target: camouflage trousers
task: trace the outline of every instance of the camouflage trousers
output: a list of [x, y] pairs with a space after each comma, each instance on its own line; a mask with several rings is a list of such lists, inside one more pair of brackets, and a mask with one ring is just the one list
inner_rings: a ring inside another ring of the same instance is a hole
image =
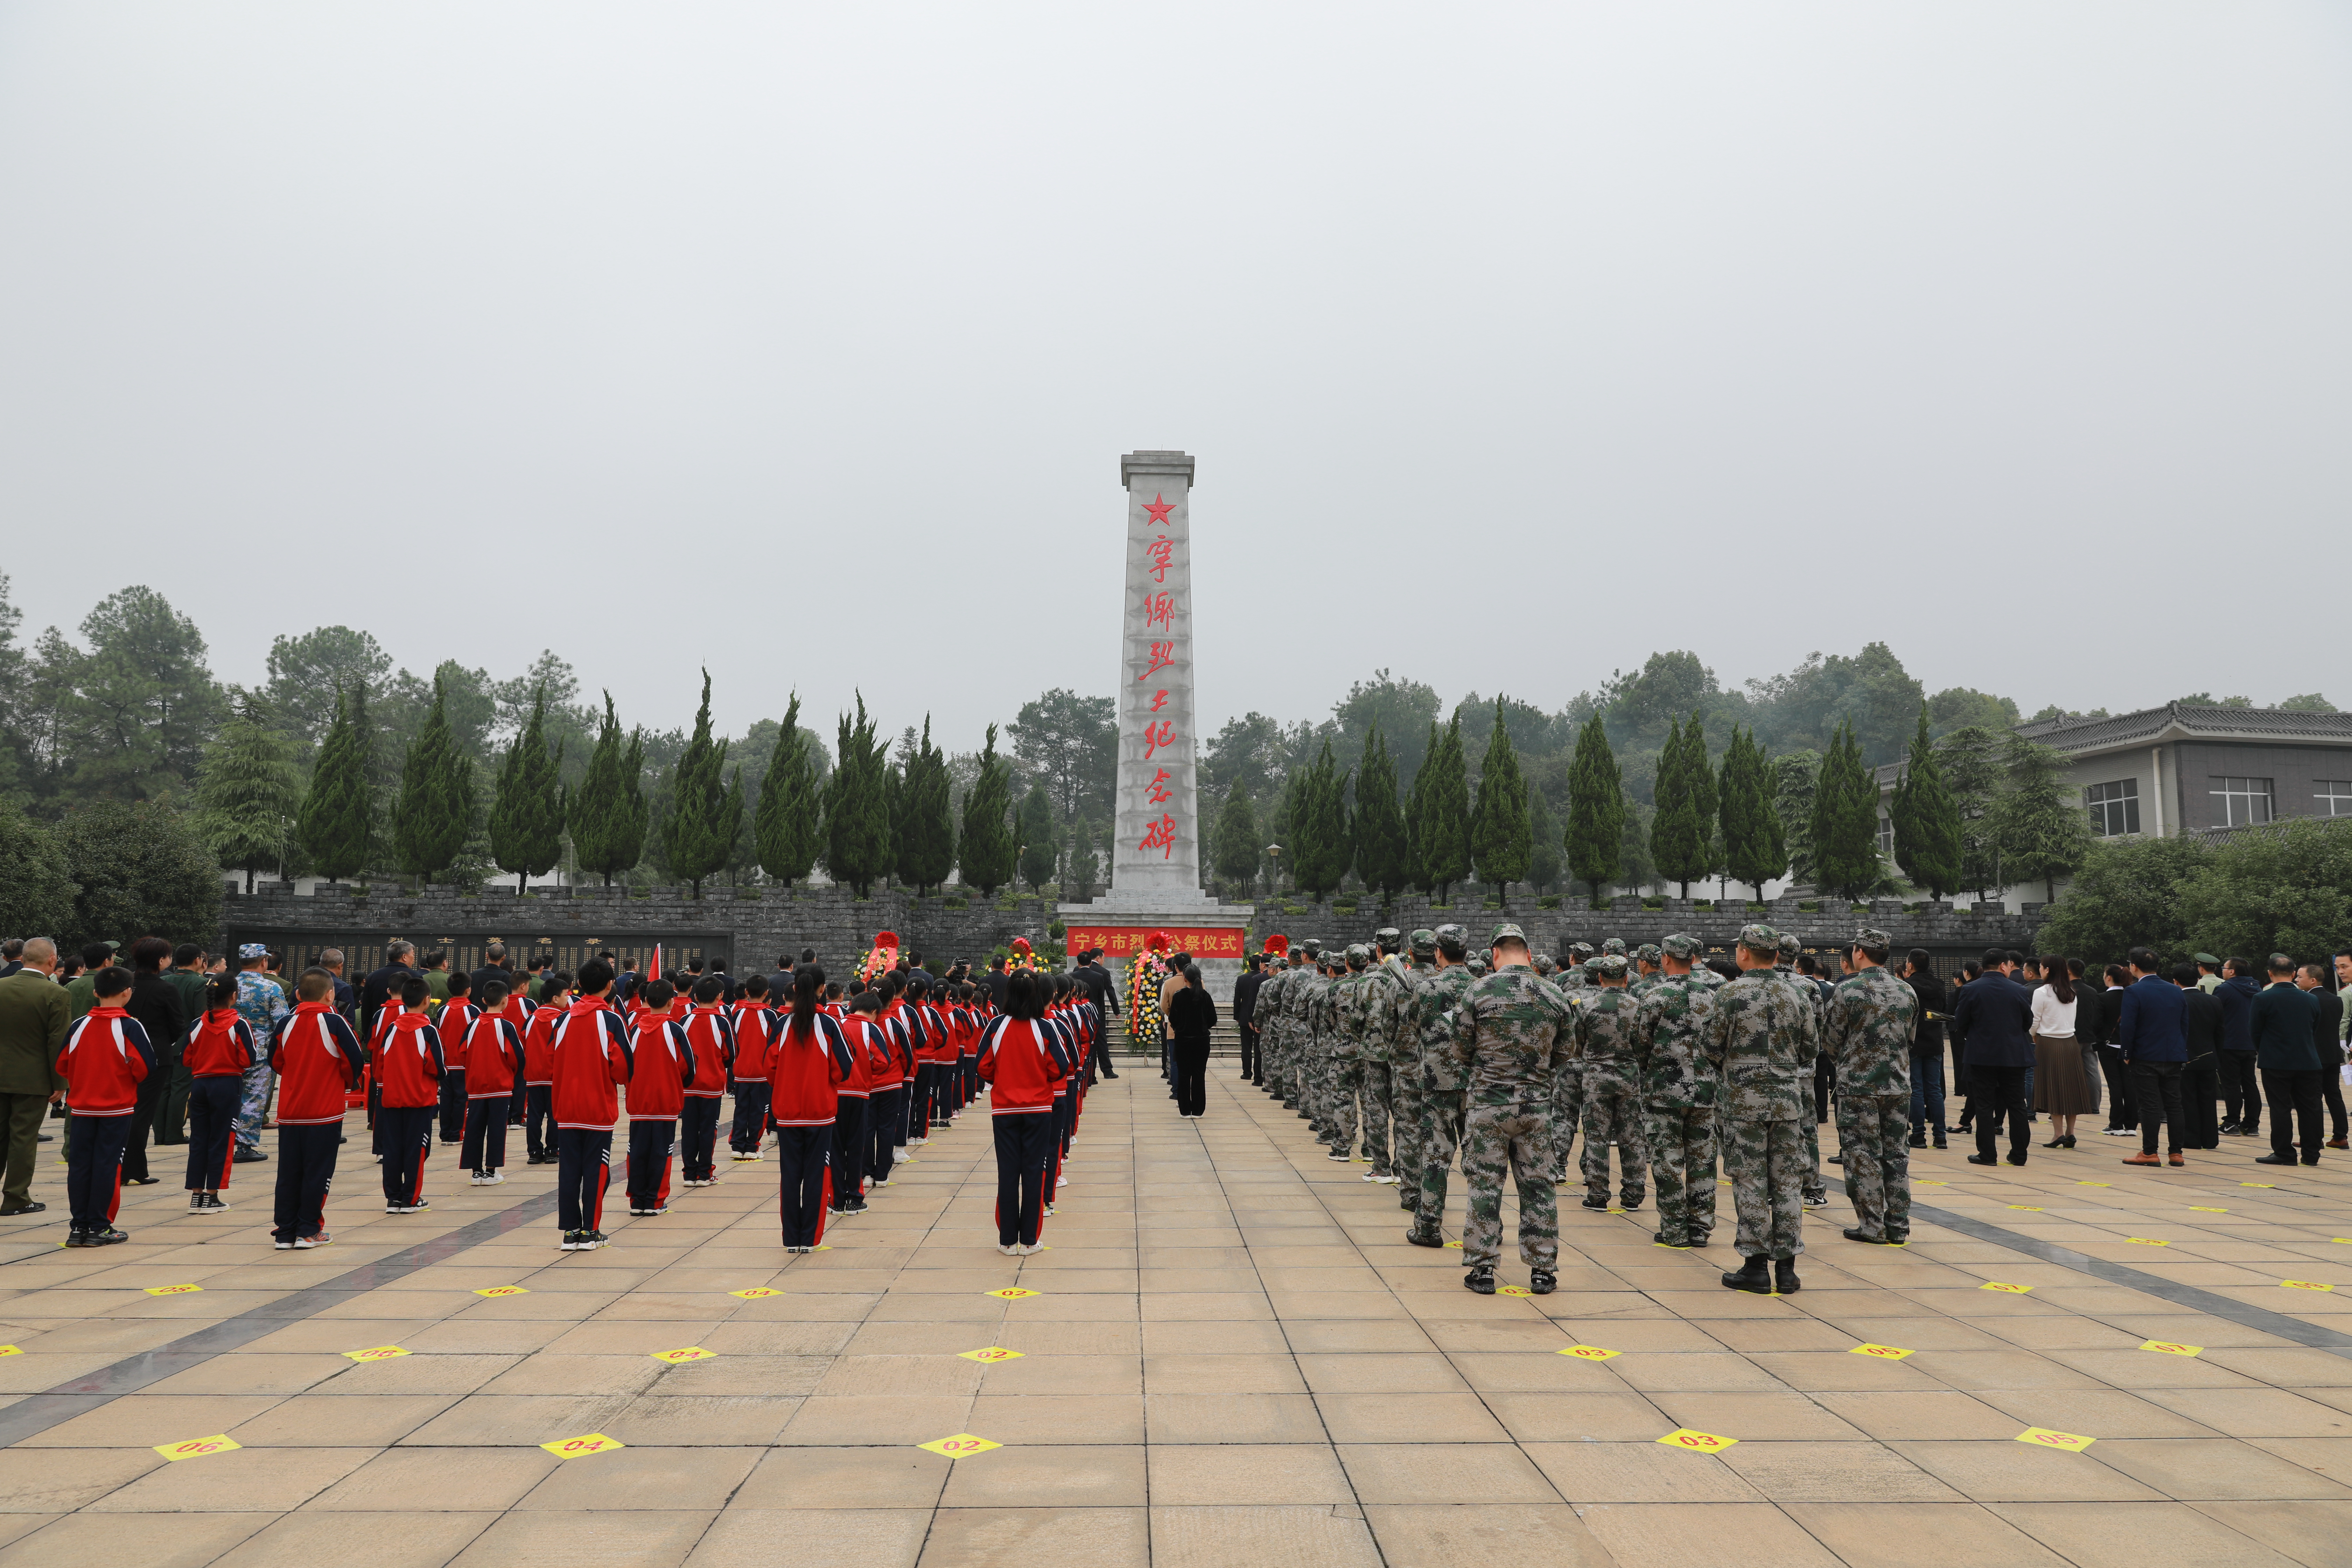
[[1360, 1061], [1356, 1064], [1361, 1114], [1362, 1143], [1371, 1164], [1371, 1174], [1385, 1176], [1397, 1173], [1391, 1159], [1392, 1077], [1391, 1067], [1387, 1062]]
[[1628, 1207], [1646, 1197], [1648, 1163], [1639, 1096], [1633, 1089], [1611, 1079], [1597, 1076], [1584, 1091], [1581, 1122], [1584, 1147], [1580, 1164], [1589, 1197], [1607, 1199], [1609, 1194], [1611, 1142], [1616, 1142], [1622, 1203]]
[[1808, 1199], [1825, 1198], [1826, 1187], [1820, 1148], [1819, 1127], [1808, 1107], [1801, 1120], [1803, 1149], [1806, 1162], [1802, 1188], [1804, 1197]]
[[1684, 1246], [1710, 1234], [1716, 1221], [1717, 1192], [1715, 1174], [1715, 1114], [1711, 1108], [1644, 1107], [1643, 1113], [1646, 1146], [1654, 1182], [1660, 1237], [1670, 1245]]
[[1409, 1210], [1419, 1208], [1426, 1136], [1424, 1098], [1418, 1081], [1422, 1076], [1418, 1066], [1400, 1065], [1391, 1067], [1392, 1138], [1394, 1142], [1393, 1169], [1398, 1177], [1401, 1206]]
[[1362, 1082], [1362, 1064], [1352, 1058], [1326, 1059], [1326, 1123], [1329, 1135], [1327, 1141], [1337, 1152], [1351, 1153], [1356, 1142], [1360, 1126], [1357, 1097]]
[[1559, 1063], [1555, 1070], [1552, 1102], [1553, 1142], [1550, 1174], [1555, 1184], [1565, 1179], [1566, 1168], [1581, 1120], [1583, 1097], [1583, 1067], [1580, 1060]]
[[1460, 1090], [1427, 1090], [1422, 1097], [1421, 1173], [1418, 1209], [1423, 1223], [1433, 1226], [1442, 1224], [1447, 1199], [1449, 1172], [1463, 1140], [1465, 1117], [1464, 1096]]
[[239, 1146], [248, 1151], [257, 1149], [275, 1082], [275, 1075], [267, 1063], [260, 1063], [246, 1069], [238, 1108], [234, 1120], [234, 1139]]
[[1470, 1196], [1464, 1237], [1465, 1264], [1467, 1268], [1493, 1267], [1500, 1257], [1502, 1186], [1507, 1172], [1515, 1183], [1519, 1205], [1518, 1237], [1520, 1258], [1533, 1269], [1557, 1271], [1558, 1229], [1554, 1186], [1549, 1178], [1551, 1118], [1546, 1105], [1471, 1105], [1465, 1113], [1461, 1162]]
[[1907, 1237], [1911, 1194], [1907, 1163], [1909, 1095], [1899, 1096], [1841, 1096], [1835, 1106], [1846, 1194], [1853, 1206], [1857, 1228], [1871, 1237], [1896, 1241]]
[[1811, 1125], [1809, 1118], [1769, 1122], [1724, 1118], [1718, 1124], [1723, 1168], [1731, 1183], [1738, 1223], [1736, 1247], [1741, 1257], [1766, 1257], [1775, 1261], [1790, 1260], [1802, 1252], [1803, 1184], [1806, 1176], [1804, 1133]]

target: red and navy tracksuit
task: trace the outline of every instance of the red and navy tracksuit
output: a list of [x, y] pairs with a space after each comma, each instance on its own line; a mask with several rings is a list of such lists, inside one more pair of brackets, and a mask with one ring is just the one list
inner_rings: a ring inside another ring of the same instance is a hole
[[435, 1018], [435, 1028], [444, 1045], [444, 1071], [439, 1083], [439, 1137], [444, 1143], [461, 1143], [468, 1110], [467, 1045], [473, 1022], [480, 1010], [461, 998], [446, 1001]]
[[685, 1089], [696, 1077], [696, 1059], [684, 1026], [665, 1015], [643, 1013], [631, 1029], [627, 1104], [631, 1133], [626, 1165], [626, 1187], [631, 1213], [657, 1213], [666, 1205], [679, 1118], [685, 1104]]
[[890, 1180], [897, 1148], [905, 1144], [907, 1108], [914, 1059], [898, 1004], [884, 1010], [875, 1021], [875, 1033], [884, 1046], [884, 1057], [874, 1065], [868, 1113], [869, 1124], [866, 1143], [866, 1175], [877, 1184]]
[[1054, 1110], [1056, 1086], [1068, 1076], [1070, 1067], [1054, 1030], [1043, 1022], [1001, 1017], [992, 1021], [983, 1037], [976, 1068], [978, 1077], [991, 1086], [992, 1120], [999, 1180], [996, 1213], [1001, 1245], [1035, 1245], [1041, 1234], [1044, 1205], [1049, 1196], [1055, 1131]]
[[[269, 1065], [278, 1080], [278, 1155], [272, 1237], [282, 1245], [319, 1234], [323, 1228], [323, 1210], [337, 1163], [348, 1093], [359, 1085], [362, 1056], [359, 1039], [347, 1019], [324, 1000], [300, 1003], [281, 1025], [269, 1047]], [[423, 1131], [429, 1137], [431, 1107], [423, 1110]]]
[[373, 1065], [381, 1093], [377, 1141], [382, 1152], [383, 1190], [387, 1210], [419, 1207], [425, 1203], [422, 1185], [440, 1100], [440, 1081], [446, 1069], [444, 1047], [438, 1032], [423, 1011], [404, 1008], [382, 1032]]
[[[552, 1099], [552, 1037], [555, 1027], [567, 1015], [569, 1004], [549, 1004], [530, 1010], [523, 1026], [525, 1117], [527, 1157], [542, 1162], [554, 1156]], [[514, 1003], [510, 998], [507, 1011], [511, 1017]]]
[[770, 1080], [778, 1016], [764, 1003], [748, 1000], [736, 1004], [732, 1018], [734, 1053], [730, 1065], [734, 1082], [734, 1110], [730, 1137], [730, 1150], [738, 1154], [758, 1154], [763, 1146], [769, 1121], [772, 1085]]
[[685, 1038], [695, 1068], [684, 1088], [679, 1159], [684, 1179], [704, 1184], [715, 1179], [715, 1156], [719, 1110], [738, 1050], [733, 1022], [725, 1015], [719, 1003], [694, 1006], [684, 1023]]
[[770, 1110], [778, 1135], [782, 1246], [813, 1247], [821, 1242], [828, 1208], [834, 1206], [832, 1166], [835, 1121], [843, 1089], [854, 1077], [857, 1067], [844, 1026], [821, 1012], [797, 1028], [787, 1014], [776, 1021], [778, 1032], [769, 1066]]
[[863, 1186], [871, 1163], [868, 1123], [876, 1068], [891, 1060], [888, 1042], [871, 1015], [853, 1012], [840, 1026], [853, 1058], [851, 1075], [838, 1087], [830, 1190], [830, 1205], [835, 1214], [862, 1212], [866, 1207]]
[[558, 1169], [559, 1228], [566, 1232], [600, 1230], [604, 1196], [608, 1182], [613, 1128], [619, 1112], [618, 1085], [631, 1079], [629, 1031], [621, 1016], [600, 998], [578, 998], [555, 1019], [550, 1036], [550, 1094]]
[[260, 1059], [250, 1027], [234, 1007], [208, 1009], [183, 1037], [182, 1058], [192, 1078], [188, 1102], [189, 1148], [185, 1190], [216, 1194], [228, 1186], [233, 1165], [235, 1121], [242, 1094], [246, 1071]]
[[66, 1079], [66, 1100], [69, 1113], [68, 1130], [68, 1187], [71, 1235], [78, 1237], [108, 1233], [119, 1210], [121, 1168], [141, 1085], [156, 1068], [156, 1052], [142, 1026], [121, 1006], [98, 1006], [72, 1025], [65, 1037], [55, 1067]]
[[[466, 1105], [460, 1161], [465, 1169], [481, 1176], [495, 1173], [503, 1167], [514, 1086], [522, 1079], [523, 1047], [520, 1034], [508, 1017], [474, 1009], [462, 1048], [466, 1058]], [[450, 1009], [445, 1008], [442, 1020], [446, 1024]]]

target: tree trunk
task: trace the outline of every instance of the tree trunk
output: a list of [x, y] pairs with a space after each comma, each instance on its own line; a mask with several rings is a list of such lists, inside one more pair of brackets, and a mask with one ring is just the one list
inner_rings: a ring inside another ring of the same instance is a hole
[[528, 871], [518, 871], [518, 899], [527, 895], [527, 886]]
[[246, 879], [245, 891], [247, 897], [253, 896], [255, 884], [255, 869], [249, 867], [246, 869]]

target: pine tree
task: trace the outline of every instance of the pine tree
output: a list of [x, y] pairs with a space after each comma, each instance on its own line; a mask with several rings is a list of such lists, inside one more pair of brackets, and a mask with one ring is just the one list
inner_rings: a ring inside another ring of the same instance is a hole
[[807, 876], [817, 853], [820, 805], [814, 771], [808, 753], [808, 741], [797, 728], [800, 703], [796, 693], [793, 694], [763, 780], [753, 824], [759, 860], [764, 873], [786, 886]]
[[1841, 722], [1822, 768], [1812, 805], [1811, 837], [1818, 885], [1825, 891], [1848, 900], [1865, 896], [1884, 874], [1877, 846], [1877, 788], [1874, 774], [1863, 766], [1858, 742], [1850, 721]]
[[1559, 886], [1565, 870], [1564, 828], [1541, 789], [1529, 790], [1530, 853], [1525, 879], [1541, 895]]
[[997, 726], [989, 725], [978, 776], [965, 801], [961, 838], [961, 875], [965, 885], [977, 887], [983, 897], [992, 898], [997, 889], [1011, 882], [1015, 869], [1016, 847], [1010, 820], [1009, 774], [996, 750]]
[[1438, 903], [1445, 904], [1452, 885], [1466, 878], [1471, 871], [1470, 834], [1471, 804], [1466, 768], [1466, 754], [1460, 731], [1459, 710], [1451, 719], [1442, 741], [1433, 744], [1423, 769], [1429, 788], [1421, 792], [1422, 777], [1416, 779], [1416, 792], [1421, 794], [1422, 810], [1412, 826], [1426, 883], [1435, 889]]
[[1346, 803], [1347, 775], [1339, 773], [1328, 737], [1301, 786], [1300, 800], [1304, 820], [1293, 827], [1294, 841], [1297, 846], [1293, 869], [1298, 887], [1318, 902], [1342, 882], [1354, 858]]
[[582, 869], [601, 874], [609, 888], [615, 874], [626, 874], [641, 860], [649, 829], [649, 808], [642, 789], [643, 740], [640, 731], [632, 731], [625, 745], [611, 696], [606, 690], [598, 738], [582, 783], [572, 796], [569, 812], [575, 855]]
[[337, 692], [334, 715], [319, 752], [310, 784], [298, 818], [298, 834], [309, 858], [331, 884], [368, 868], [374, 847], [373, 803], [368, 779], [370, 747], [362, 689]]
[[1283, 871], [1290, 870], [1292, 891], [1299, 889], [1296, 873], [1303, 847], [1302, 836], [1311, 832], [1305, 805], [1306, 769], [1294, 767], [1286, 773], [1269, 827], [1273, 847], [1280, 852], [1270, 857], [1270, 892], [1278, 897], [1282, 892]]
[[1402, 808], [1407, 858], [1402, 874], [1404, 884], [1425, 894], [1434, 891], [1421, 838], [1423, 821], [1427, 810], [1426, 796], [1433, 776], [1429, 764], [1436, 757], [1442, 742], [1434, 720], [1430, 721], [1428, 740], [1422, 753], [1422, 765], [1417, 769]]
[[[1706, 737], [1699, 710], [1694, 710], [1683, 731], [1685, 752], [1685, 773], [1694, 807], [1699, 822], [1701, 837], [1711, 841], [1717, 827], [1718, 803], [1715, 772], [1708, 759]], [[1710, 853], [1705, 856], [1707, 868], [1699, 874], [1701, 878], [1712, 873], [1715, 862]]]
[[518, 875], [518, 896], [526, 891], [529, 878], [553, 869], [561, 861], [565, 817], [564, 794], [560, 781], [562, 750], [561, 742], [551, 752], [545, 741], [546, 696], [543, 682], [535, 691], [532, 709], [523, 730], [509, 748], [497, 784], [489, 822], [493, 861], [503, 870]]
[[258, 697], [247, 692], [240, 697], [233, 715], [205, 751], [195, 789], [200, 830], [221, 865], [246, 872], [246, 894], [252, 894], [256, 871], [280, 867], [286, 856], [295, 815], [303, 799], [290, 742], [278, 730]]
[[1939, 772], [1953, 798], [1959, 823], [1961, 847], [1960, 887], [1986, 897], [2001, 885], [2003, 879], [1996, 808], [2002, 777], [2000, 736], [1984, 726], [1965, 726], [1945, 734], [1936, 748]]
[[2002, 879], [2021, 882], [2042, 880], [2049, 901], [2056, 902], [2055, 880], [2078, 869], [2089, 855], [2091, 841], [2086, 815], [2070, 778], [2065, 755], [2013, 732], [2004, 742], [2002, 761], [2007, 788], [1998, 799], [1994, 813], [2002, 853]]
[[1498, 903], [1507, 904], [1508, 885], [1526, 879], [1530, 852], [1532, 829], [1527, 789], [1506, 724], [1503, 699], [1497, 698], [1495, 722], [1483, 763], [1472, 822], [1473, 853], [1480, 880], [1496, 888]]
[[1405, 819], [1398, 801], [1395, 765], [1376, 722], [1370, 727], [1356, 789], [1357, 868], [1365, 885], [1380, 892], [1384, 903], [1409, 884], [1410, 848]]
[[1215, 820], [1213, 867], [1218, 877], [1244, 899], [1253, 893], [1262, 855], [1255, 810], [1247, 792], [1237, 784], [1229, 790], [1224, 803]]
[[435, 674], [434, 700], [425, 724], [406, 752], [394, 821], [394, 841], [403, 865], [430, 884], [433, 876], [454, 865], [471, 833], [476, 807], [473, 763], [457, 744], [446, 715], [444, 678]]
[[1055, 803], [1042, 784], [1034, 784], [1022, 802], [1015, 823], [1020, 843], [1018, 865], [1022, 879], [1029, 883], [1034, 893], [1043, 893], [1045, 884], [1054, 878], [1057, 867], [1058, 835]]
[[1787, 861], [1767, 779], [1767, 764], [1752, 731], [1743, 733], [1735, 728], [1722, 763], [1718, 786], [1718, 816], [1723, 844], [1725, 875], [1730, 879], [1750, 884], [1759, 903], [1764, 899], [1766, 883], [1786, 873]]
[[1708, 822], [1701, 815], [1697, 784], [1710, 777], [1695, 717], [1692, 731], [1687, 739], [1678, 720], [1670, 719], [1670, 732], [1659, 757], [1654, 791], [1655, 813], [1650, 829], [1650, 855], [1662, 879], [1681, 884], [1682, 897], [1688, 899], [1690, 882], [1706, 875]]
[[919, 895], [944, 882], [956, 863], [950, 782], [944, 753], [932, 745], [927, 713], [919, 749], [907, 766], [898, 858], [899, 879], [915, 887]]
[[1596, 711], [1580, 732], [1570, 775], [1570, 816], [1564, 842], [1571, 875], [1588, 883], [1594, 907], [1621, 868], [1626, 813], [1622, 786], [1622, 772], [1610, 747], [1601, 714]]
[[1782, 852], [1791, 881], [1821, 885], [1811, 836], [1813, 805], [1823, 759], [1820, 753], [1804, 747], [1772, 759], [1764, 774], [1770, 806], [1769, 820], [1780, 831]]
[[868, 715], [859, 693], [855, 721], [844, 714], [838, 721], [836, 767], [828, 784], [825, 815], [827, 833], [827, 869], [835, 880], [854, 888], [858, 898], [866, 898], [874, 881], [887, 875], [893, 861], [893, 831], [888, 814], [887, 742], [877, 742], [876, 722]]
[[1927, 708], [1923, 702], [1905, 771], [1898, 782], [1891, 805], [1895, 860], [1908, 878], [1939, 901], [1957, 889], [1962, 867], [1962, 846], [1958, 808], [1944, 782], [1929, 731]]

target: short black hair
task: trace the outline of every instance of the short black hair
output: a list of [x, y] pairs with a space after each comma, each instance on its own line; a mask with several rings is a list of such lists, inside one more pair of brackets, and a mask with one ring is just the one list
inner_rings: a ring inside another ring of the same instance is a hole
[[2293, 973], [2295, 969], [2294, 960], [2284, 952], [2273, 952], [2266, 963], [2267, 972], [2272, 974]]
[[109, 964], [97, 968], [94, 977], [94, 994], [101, 997], [130, 992], [134, 980], [131, 972], [118, 965]]
[[502, 1005], [508, 995], [509, 988], [505, 981], [494, 979], [485, 981], [479, 998], [480, 1003], [486, 1011], [495, 1011]]
[[583, 963], [578, 973], [578, 988], [585, 995], [594, 995], [607, 989], [614, 979], [614, 972], [612, 965], [600, 959], [591, 959]]
[[2145, 946], [2134, 946], [2128, 950], [2126, 955], [2126, 963], [2133, 968], [2144, 973], [2153, 973], [2158, 969], [2158, 961], [2152, 950]]
[[1987, 970], [1998, 968], [2009, 961], [2007, 951], [2000, 948], [1988, 948], [1981, 956], [1982, 967]]
[[[182, 943], [174, 949], [173, 957], [175, 967], [187, 967], [199, 963], [205, 956], [205, 950], [195, 943]], [[21, 941], [12, 941], [10, 946], [16, 950], [7, 955], [12, 959], [20, 955], [22, 947]]]
[[400, 998], [404, 1006], [413, 1008], [424, 1006], [430, 994], [430, 988], [421, 976], [413, 975], [404, 981], [400, 988]]
[[814, 963], [816, 956], [813, 948], [804, 947], [800, 955], [802, 963]]
[[454, 972], [447, 976], [446, 983], [448, 997], [455, 998], [464, 996], [471, 990], [470, 975], [466, 972], [461, 970]]
[[766, 978], [754, 973], [746, 978], [742, 984], [742, 990], [745, 996], [754, 998], [763, 997], [768, 992], [768, 984]]
[[705, 1005], [720, 1000], [725, 994], [726, 984], [715, 977], [707, 977], [698, 981], [692, 989], [692, 1000], [697, 1004]]
[[659, 979], [646, 982], [640, 986], [639, 997], [648, 1010], [658, 1012], [668, 1006], [676, 994], [669, 981]]
[[2194, 985], [2197, 979], [2197, 965], [2185, 962], [2174, 963], [2169, 974], [2175, 984], [2185, 988]]

